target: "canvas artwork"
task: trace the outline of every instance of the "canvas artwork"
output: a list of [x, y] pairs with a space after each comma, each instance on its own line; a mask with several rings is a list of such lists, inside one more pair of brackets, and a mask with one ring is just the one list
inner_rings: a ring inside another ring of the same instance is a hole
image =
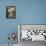
[[12, 19], [16, 18], [16, 6], [6, 6], [6, 18], [12, 18]]
[[19, 25], [20, 31], [19, 29], [20, 33], [20, 40], [25, 40], [38, 41], [46, 41], [46, 25], [28, 25], [24, 24], [26, 25]]

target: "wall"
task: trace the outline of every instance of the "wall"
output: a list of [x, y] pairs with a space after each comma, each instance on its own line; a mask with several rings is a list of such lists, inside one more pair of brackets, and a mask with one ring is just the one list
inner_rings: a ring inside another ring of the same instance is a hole
[[[17, 24], [46, 24], [46, 0], [2, 0], [4, 1], [0, 2], [0, 44], [3, 43], [8, 43], [8, 41], [7, 37], [9, 33], [9, 32], [13, 31], [11, 32], [17, 32]], [[6, 6], [8, 5], [15, 5], [16, 7], [16, 19], [6, 19]]]
[[16, 3], [17, 8], [16, 6], [17, 10], [17, 17], [19, 17], [19, 21], [21, 21], [18, 23], [25, 24], [46, 24], [46, 0], [17, 0]]
[[[18, 22], [17, 18], [15, 19], [6, 19], [6, 6], [7, 6], [11, 5], [16, 6], [16, 0], [2, 0], [0, 3], [0, 44], [7, 44], [9, 42], [8, 39], [8, 34], [11, 32], [16, 32], [16, 35], [18, 31], [17, 30], [17, 20]], [[17, 38], [15, 42], [17, 43], [17, 41], [18, 43]]]

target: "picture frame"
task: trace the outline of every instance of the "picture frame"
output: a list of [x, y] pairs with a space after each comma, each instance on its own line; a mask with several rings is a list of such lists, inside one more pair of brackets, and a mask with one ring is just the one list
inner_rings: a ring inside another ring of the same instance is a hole
[[6, 6], [6, 18], [9, 19], [15, 19], [16, 17], [16, 6]]
[[[46, 24], [19, 24], [18, 27], [18, 33], [19, 43], [21, 40], [25, 40], [38, 41], [46, 41]], [[28, 33], [27, 31], [28, 29]], [[26, 32], [25, 33], [25, 31], [26, 31]], [[26, 38], [25, 39], [25, 37], [26, 37]]]

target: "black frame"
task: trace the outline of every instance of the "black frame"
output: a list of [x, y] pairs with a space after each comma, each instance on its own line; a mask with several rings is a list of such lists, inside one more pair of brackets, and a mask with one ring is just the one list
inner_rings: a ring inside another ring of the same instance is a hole
[[[11, 19], [17, 18], [16, 17], [16, 6], [6, 6], [6, 18]], [[10, 8], [14, 8], [15, 9], [13, 13], [11, 14], [14, 14], [13, 17], [11, 17], [13, 16], [9, 17], [8, 13], [9, 15], [8, 10]]]

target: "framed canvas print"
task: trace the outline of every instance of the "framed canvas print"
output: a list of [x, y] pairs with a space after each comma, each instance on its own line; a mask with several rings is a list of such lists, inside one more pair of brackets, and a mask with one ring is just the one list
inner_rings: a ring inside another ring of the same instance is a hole
[[8, 18], [12, 19], [16, 18], [16, 6], [6, 6], [6, 18]]
[[20, 37], [19, 38], [21, 42], [21, 40], [25, 40], [38, 41], [46, 41], [46, 25], [40, 25], [36, 24], [38, 25], [34, 24], [36, 25], [31, 24], [33, 25], [29, 24], [22, 24], [18, 25], [18, 31], [20, 31]]

